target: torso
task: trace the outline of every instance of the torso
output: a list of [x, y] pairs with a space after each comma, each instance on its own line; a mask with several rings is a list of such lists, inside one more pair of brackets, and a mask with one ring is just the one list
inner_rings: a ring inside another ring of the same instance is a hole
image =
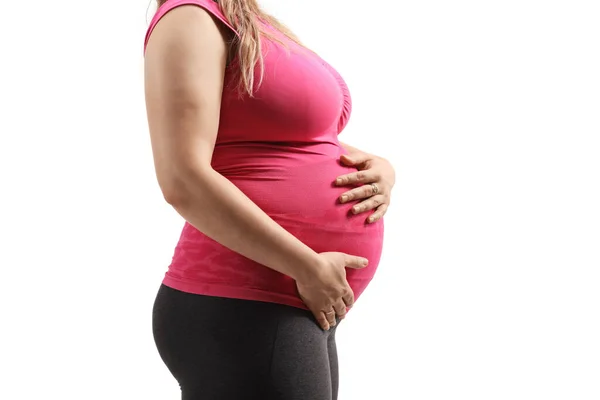
[[[348, 281], [357, 299], [374, 275], [381, 255], [383, 239], [383, 221], [366, 225], [364, 214], [352, 215], [349, 211], [353, 204], [339, 204], [338, 196], [349, 188], [337, 188], [332, 184], [337, 176], [356, 170], [339, 164], [339, 156], [344, 153], [337, 136], [347, 122], [351, 109], [350, 93], [345, 83], [336, 71], [317, 55], [280, 35], [282, 41], [288, 46], [289, 52], [279, 43], [263, 38], [262, 42], [265, 68], [263, 81], [254, 98], [239, 98], [234, 80], [237, 63], [235, 59], [228, 67], [223, 95], [220, 124], [212, 161], [213, 168], [231, 181], [276, 222], [317, 252], [338, 251], [369, 258], [369, 266], [361, 270], [348, 270]], [[298, 296], [292, 279], [246, 258], [222, 246], [186, 223], [164, 281], [167, 286], [194, 293], [275, 302], [305, 308]]]

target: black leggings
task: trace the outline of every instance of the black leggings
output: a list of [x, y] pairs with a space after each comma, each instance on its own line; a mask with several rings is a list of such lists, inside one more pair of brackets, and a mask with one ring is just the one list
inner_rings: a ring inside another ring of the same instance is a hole
[[282, 304], [199, 295], [182, 292], [161, 284], [154, 304], [153, 313], [153, 334], [160, 356], [181, 387], [183, 400], [336, 400], [338, 389], [338, 366], [335, 338], [336, 327], [324, 332], [317, 324], [311, 312]]

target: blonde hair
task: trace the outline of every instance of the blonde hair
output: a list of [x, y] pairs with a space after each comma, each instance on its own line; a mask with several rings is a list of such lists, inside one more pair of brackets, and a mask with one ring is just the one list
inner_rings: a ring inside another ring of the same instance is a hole
[[[264, 74], [262, 51], [260, 37], [264, 36], [284, 44], [277, 38], [262, 30], [259, 23], [260, 20], [266, 22], [295, 43], [303, 45], [292, 31], [274, 17], [266, 13], [261, 9], [256, 0], [217, 0], [225, 17], [239, 35], [234, 35], [230, 48], [235, 49], [239, 67], [237, 82], [240, 95], [247, 94], [252, 97], [255, 90], [255, 66], [260, 67], [259, 79], [256, 88], [261, 84]], [[159, 8], [168, 0], [156, 0]]]

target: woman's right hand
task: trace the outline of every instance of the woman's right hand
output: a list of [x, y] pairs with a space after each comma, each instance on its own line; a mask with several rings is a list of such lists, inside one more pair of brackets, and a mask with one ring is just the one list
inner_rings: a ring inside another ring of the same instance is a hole
[[346, 267], [360, 269], [368, 266], [368, 259], [339, 252], [325, 252], [319, 254], [322, 262], [315, 274], [300, 281], [296, 281], [298, 292], [302, 300], [313, 314], [321, 327], [325, 330], [336, 324], [336, 315], [342, 320], [348, 308], [352, 307], [354, 300], [354, 294], [346, 279]]

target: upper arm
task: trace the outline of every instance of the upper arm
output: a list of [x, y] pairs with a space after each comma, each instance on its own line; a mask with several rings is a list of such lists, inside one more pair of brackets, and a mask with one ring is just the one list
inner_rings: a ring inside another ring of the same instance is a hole
[[145, 56], [145, 95], [148, 121], [157, 178], [163, 192], [170, 190], [189, 174], [198, 172], [210, 165], [218, 128], [222, 93], [227, 55], [226, 35], [223, 25], [204, 9], [193, 5], [182, 5], [170, 11], [162, 17], [154, 29], [147, 45]]

